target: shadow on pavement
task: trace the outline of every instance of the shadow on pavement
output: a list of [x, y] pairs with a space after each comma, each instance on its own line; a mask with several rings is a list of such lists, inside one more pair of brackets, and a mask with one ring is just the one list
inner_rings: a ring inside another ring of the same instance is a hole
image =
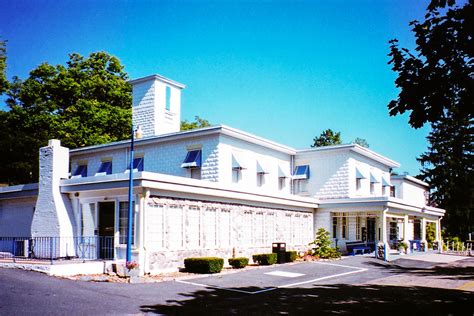
[[[198, 290], [190, 294], [180, 294], [186, 297], [179, 301], [173, 300], [164, 305], [151, 305], [141, 306], [141, 311], [170, 315], [206, 314], [211, 315], [263, 315], [286, 314], [309, 314], [318, 315], [323, 314], [394, 315], [409, 315], [413, 314], [426, 315], [466, 314], [471, 315], [474, 311], [473, 292], [422, 287], [404, 287], [373, 285], [354, 285], [336, 284], [334, 285], [316, 285], [311, 288], [285, 288], [259, 294], [249, 295], [215, 289]], [[255, 288], [236, 288], [236, 290], [255, 291]]]
[[372, 261], [365, 263], [369, 266], [380, 268], [382, 268], [394, 274], [398, 274], [402, 273], [406, 274], [412, 273], [418, 276], [434, 276], [458, 280], [474, 280], [474, 258], [471, 258], [446, 264], [442, 264], [408, 259], [399, 259], [390, 263]]

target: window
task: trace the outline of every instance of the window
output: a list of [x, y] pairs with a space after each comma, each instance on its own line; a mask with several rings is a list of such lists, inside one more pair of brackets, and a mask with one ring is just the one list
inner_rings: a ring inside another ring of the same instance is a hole
[[95, 235], [96, 223], [96, 212], [95, 203], [87, 203], [82, 205], [81, 219], [82, 235], [84, 237], [88, 237], [93, 236]]
[[332, 222], [332, 228], [333, 238], [337, 238], [337, 229], [338, 219], [337, 217], [333, 217]]
[[344, 215], [342, 218], [342, 238], [345, 239], [346, 239], [347, 235], [347, 219]]
[[[133, 161], [133, 172], [142, 172], [144, 169], [144, 157], [135, 157]], [[126, 172], [130, 172], [129, 171], [130, 168], [128, 164]]]
[[301, 166], [296, 166], [293, 173], [293, 179], [298, 180], [304, 180], [309, 179], [310, 175], [310, 170], [309, 165], [299, 165]]
[[362, 190], [361, 189], [361, 183], [362, 181], [361, 180], [363, 179], [359, 178], [356, 178], [356, 191]]
[[265, 181], [265, 174], [267, 174], [268, 173], [258, 161], [257, 162], [257, 186], [260, 187], [264, 185]]
[[[122, 244], [127, 244], [128, 230], [128, 219], [129, 203], [127, 202], [120, 202], [119, 205], [119, 243]], [[134, 208], [136, 203], [132, 203], [132, 213], [133, 219], [132, 224], [132, 244], [134, 244], [135, 239], [134, 233], [135, 235], [135, 224], [136, 224]]]
[[390, 195], [391, 197], [395, 197], [396, 195], [396, 190], [395, 186], [390, 186]]
[[241, 162], [239, 158], [237, 158], [237, 156], [233, 154], [232, 157], [232, 182], [235, 183], [239, 183], [242, 179], [242, 170], [246, 168], [244, 166]]
[[186, 227], [187, 241], [187, 245], [190, 247], [199, 247], [201, 244], [201, 238], [200, 215], [200, 208], [195, 206], [189, 206], [187, 213]]
[[203, 225], [203, 234], [205, 241], [205, 247], [208, 248], [215, 248], [217, 244], [217, 229], [216, 225], [217, 213], [216, 209], [211, 208], [207, 208], [204, 212]]
[[170, 111], [171, 88], [168, 86], [166, 86], [165, 92], [166, 96], [165, 105], [167, 111]]
[[279, 190], [283, 190], [285, 188], [286, 184], [286, 178], [284, 177], [279, 177], [278, 184], [279, 182]]
[[179, 205], [170, 205], [166, 210], [167, 228], [168, 238], [167, 236], [168, 242], [168, 248], [172, 250], [181, 249], [183, 246], [184, 239], [183, 238], [183, 207]]
[[201, 158], [202, 154], [201, 150], [190, 150], [192, 151], [188, 151], [186, 156], [182, 164], [181, 165], [182, 168], [200, 168], [201, 166]]
[[241, 179], [241, 170], [239, 169], [233, 169], [232, 172], [232, 182], [235, 183], [239, 183], [239, 182]]
[[72, 176], [73, 178], [82, 177], [87, 177], [87, 164], [82, 164], [78, 166]]
[[370, 192], [371, 194], [375, 194], [375, 185], [376, 183], [380, 183], [380, 181], [372, 172], [370, 175]]
[[286, 186], [286, 178], [288, 178], [288, 174], [286, 174], [283, 168], [279, 166], [278, 167], [278, 176], [279, 190], [283, 190]]
[[295, 184], [295, 193], [303, 193], [307, 192], [307, 185], [308, 181], [306, 180], [296, 180], [294, 186]]
[[397, 222], [393, 222], [395, 221], [391, 222], [390, 221], [389, 232], [389, 240], [398, 240], [398, 227]]
[[96, 176], [101, 175], [107, 175], [112, 173], [112, 161], [102, 161], [102, 162], [96, 174], [95, 174]]
[[162, 248], [164, 247], [165, 236], [164, 217], [164, 205], [148, 205], [148, 208], [146, 212], [146, 217], [145, 224], [146, 222], [147, 240], [147, 247], [150, 247], [151, 249]]
[[361, 227], [360, 218], [358, 215], [356, 218], [356, 240], [361, 240], [361, 233], [360, 235]]
[[189, 176], [194, 179], [201, 179], [201, 160], [202, 154], [201, 150], [190, 150], [192, 151], [188, 151], [186, 156], [181, 166], [183, 168], [189, 169]]

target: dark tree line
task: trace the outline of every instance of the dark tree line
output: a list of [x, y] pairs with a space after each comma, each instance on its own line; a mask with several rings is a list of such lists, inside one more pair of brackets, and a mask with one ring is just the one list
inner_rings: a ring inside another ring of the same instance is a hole
[[414, 129], [430, 123], [431, 131], [428, 137], [429, 146], [427, 151], [418, 158], [422, 166], [420, 178], [428, 182], [433, 189], [431, 193], [431, 204], [446, 209], [447, 213], [444, 219], [444, 225], [449, 235], [457, 235], [464, 239], [469, 232], [474, 232], [473, 213], [473, 152], [474, 70], [473, 66], [474, 40], [473, 32], [474, 6], [472, 0], [458, 5], [452, 0], [433, 0], [428, 7], [424, 22], [414, 21], [410, 23], [416, 40], [416, 47], [414, 51], [399, 47], [397, 39], [390, 41], [390, 64], [398, 76], [395, 82], [400, 91], [397, 99], [390, 102], [388, 106], [390, 115], [395, 115], [409, 112], [409, 123]]

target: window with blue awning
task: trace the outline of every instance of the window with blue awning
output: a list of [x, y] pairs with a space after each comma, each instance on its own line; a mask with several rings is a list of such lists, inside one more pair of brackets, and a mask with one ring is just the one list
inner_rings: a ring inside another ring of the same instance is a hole
[[309, 179], [310, 175], [310, 170], [309, 165], [301, 165], [295, 167], [292, 177], [293, 179], [298, 180]]
[[191, 150], [193, 151], [188, 151], [188, 152], [182, 164], [181, 165], [182, 168], [200, 168], [201, 166], [201, 158], [202, 154], [201, 150]]

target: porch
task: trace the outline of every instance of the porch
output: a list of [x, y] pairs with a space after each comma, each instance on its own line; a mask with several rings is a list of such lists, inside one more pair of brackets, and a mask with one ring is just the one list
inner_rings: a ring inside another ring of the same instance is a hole
[[[335, 211], [330, 211], [331, 230], [331, 234], [335, 246], [340, 248], [341, 251], [350, 254], [373, 252], [378, 244], [384, 244], [388, 250], [388, 254], [397, 254], [400, 247], [407, 248], [405, 253], [420, 252], [424, 252], [428, 250], [428, 240], [427, 231], [430, 230], [430, 241], [433, 242], [434, 247], [437, 251], [437, 244], [441, 241], [440, 226], [440, 219], [435, 217], [425, 216], [418, 214], [410, 213], [395, 209], [386, 209], [378, 211], [349, 211], [345, 212]], [[404, 243], [407, 247], [402, 247]]]

